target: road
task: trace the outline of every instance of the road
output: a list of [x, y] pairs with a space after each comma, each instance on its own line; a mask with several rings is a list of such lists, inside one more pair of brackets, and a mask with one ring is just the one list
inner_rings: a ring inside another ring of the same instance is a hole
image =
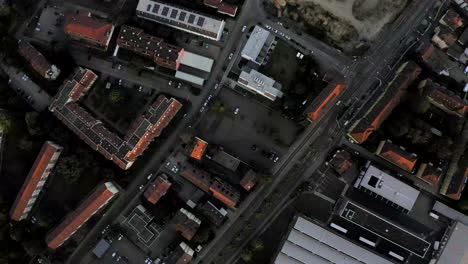
[[[80, 263], [81, 258], [93, 247], [98, 240], [102, 231], [107, 225], [112, 223], [118, 216], [129, 202], [139, 193], [139, 186], [146, 182], [146, 176], [160, 166], [161, 162], [168, 156], [172, 147], [176, 144], [179, 134], [195, 120], [199, 116], [199, 110], [214, 86], [218, 77], [222, 71], [223, 62], [227, 60], [230, 53], [236, 42], [235, 40], [239, 38], [241, 34], [242, 22], [248, 13], [243, 11], [240, 15], [231, 32], [229, 41], [215, 62], [211, 76], [205, 83], [205, 87], [202, 91], [197, 100], [192, 100], [192, 107], [185, 118], [179, 123], [174, 131], [170, 131], [170, 134], [165, 142], [159, 146], [157, 153], [145, 153], [145, 155], [152, 155], [143, 167], [130, 176], [134, 178], [126, 190], [123, 190], [112, 204], [107, 210], [105, 215], [93, 227], [68, 259], [66, 263], [73, 264]], [[244, 1], [246, 2], [243, 8], [249, 8], [247, 4], [255, 1]]]
[[[369, 90], [377, 80], [387, 78], [393, 71], [389, 65], [400, 57], [407, 48], [403, 40], [409, 37], [412, 31], [427, 14], [431, 5], [432, 1], [428, 0], [413, 2], [397, 20], [394, 26], [390, 27], [391, 34], [386, 34], [383, 38], [376, 42], [376, 45], [369, 51], [367, 56], [357, 61], [350, 67], [346, 69], [346, 83], [350, 85], [340, 99], [345, 102], [354, 98], [358, 98]], [[258, 201], [254, 201], [244, 213], [244, 215], [241, 220], [231, 224], [231, 229], [223, 234], [222, 238], [214, 241], [198, 255], [195, 263], [213, 263], [217, 263], [222, 260], [225, 263], [231, 263], [235, 261], [241, 250], [256, 235], [264, 228], [264, 224], [270, 222], [270, 214], [265, 217], [265, 221], [257, 226], [252, 235], [244, 239], [243, 245], [229, 257], [224, 254], [220, 258], [216, 259], [216, 257], [222, 250], [225, 254], [225, 246], [230, 243], [236, 231], [241, 229], [245, 224], [250, 215], [258, 208], [256, 205]], [[311, 136], [306, 138], [306, 141], [298, 140], [299, 147], [293, 145], [293, 149], [297, 147], [293, 156], [284, 161], [286, 170], [300, 158], [304, 148], [310, 145], [310, 142], [328, 142], [329, 138], [329, 133], [321, 133], [318, 137]], [[316, 157], [315, 162], [309, 162], [309, 165], [303, 174], [297, 175], [297, 185], [324, 160], [324, 153], [328, 153], [330, 149], [334, 144], [322, 144], [322, 147], [317, 147], [315, 153], [323, 153]], [[330, 129], [330, 123], [335, 124], [335, 118], [325, 118], [315, 124], [311, 125], [306, 133], [312, 133], [316, 129], [322, 130], [325, 126]], [[268, 195], [278, 184], [282, 182], [283, 174], [279, 173], [274, 176], [274, 182], [264, 193]], [[295, 188], [292, 188], [282, 193], [283, 200], [279, 202], [276, 208], [281, 208]], [[335, 107], [326, 115], [335, 117], [341, 107]], [[341, 131], [340, 136], [344, 136], [345, 131]], [[266, 196], [260, 198], [265, 201]], [[271, 210], [272, 214], [277, 210]], [[261, 201], [257, 206], [261, 206]], [[358, 100], [354, 99], [354, 103]]]

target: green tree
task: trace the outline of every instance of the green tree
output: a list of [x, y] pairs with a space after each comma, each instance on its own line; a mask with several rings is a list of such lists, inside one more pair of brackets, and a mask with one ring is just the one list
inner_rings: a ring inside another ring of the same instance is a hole
[[453, 153], [453, 144], [454, 144], [453, 140], [448, 137], [437, 137], [429, 148], [429, 152], [436, 154], [439, 159], [446, 159], [450, 157]]
[[210, 228], [201, 228], [195, 235], [192, 240], [192, 242], [199, 244], [203, 244], [201, 245], [208, 243], [212, 238], [214, 234], [213, 233]]
[[0, 112], [0, 132], [2, 132], [6, 134], [11, 133], [13, 129], [14, 123], [13, 119], [4, 113]]
[[82, 163], [77, 155], [68, 155], [70, 156], [63, 157], [58, 161], [57, 166], [57, 173], [58, 173], [69, 183], [73, 183], [82, 175], [84, 171], [84, 167]]
[[251, 251], [247, 249], [245, 249], [241, 254], [241, 258], [243, 261], [248, 263], [252, 261], [253, 257], [253, 255], [252, 251]]
[[256, 239], [251, 242], [251, 246], [253, 251], [260, 251], [264, 249], [264, 242], [260, 239]]
[[39, 136], [43, 135], [47, 132], [46, 129], [43, 124], [39, 119], [39, 114], [36, 112], [27, 112], [25, 115], [25, 120], [29, 134], [32, 136]]
[[120, 104], [126, 101], [127, 99], [127, 97], [125, 93], [122, 89], [118, 88], [113, 88], [111, 92], [110, 93], [109, 97], [110, 101], [114, 104]]

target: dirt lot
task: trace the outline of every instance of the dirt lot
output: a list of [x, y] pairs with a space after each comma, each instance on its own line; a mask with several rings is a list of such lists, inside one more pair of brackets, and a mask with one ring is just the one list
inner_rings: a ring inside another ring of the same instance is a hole
[[285, 18], [298, 22], [302, 29], [314, 35], [317, 35], [326, 41], [348, 52], [362, 44], [366, 44], [375, 39], [382, 30], [384, 26], [393, 21], [406, 5], [409, 0], [330, 0], [326, 1], [320, 0], [285, 0], [285, 6], [281, 8], [279, 4], [276, 7], [284, 10], [277, 15], [281, 15]]

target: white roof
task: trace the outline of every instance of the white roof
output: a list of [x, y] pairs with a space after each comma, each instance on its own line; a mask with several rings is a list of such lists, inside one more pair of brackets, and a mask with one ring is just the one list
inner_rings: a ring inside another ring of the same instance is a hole
[[257, 92], [258, 93], [268, 97], [281, 97], [284, 95], [281, 91], [274, 87], [274, 85], [276, 82], [275, 80], [251, 68], [250, 72], [242, 71], [239, 77], [239, 81], [238, 82]]
[[204, 79], [197, 76], [186, 73], [181, 71], [177, 71], [175, 75], [175, 77], [185, 81], [193, 83], [198, 85], [203, 86], [204, 80]]
[[270, 34], [271, 33], [267, 30], [257, 25], [256, 25], [242, 51], [242, 56], [248, 59], [252, 60], [256, 60], [267, 40]]
[[211, 72], [212, 67], [214, 62], [213, 59], [195, 54], [190, 52], [185, 51], [180, 61], [181, 64], [205, 71], [206, 72]]
[[[147, 19], [154, 20], [154, 21], [170, 25], [179, 29], [187, 31], [218, 40], [222, 33], [225, 24], [224, 20], [218, 20], [201, 14], [194, 11], [168, 4], [160, 1], [144, 0], [139, 0], [137, 7], [137, 15]], [[215, 36], [207, 36], [206, 32], [210, 33]]]
[[409, 211], [411, 210], [418, 197], [420, 192], [412, 187], [404, 183], [390, 175], [377, 168], [370, 164], [366, 172], [358, 178], [356, 185], [360, 186], [373, 192], [398, 205], [404, 208]]
[[447, 243], [443, 249], [442, 253], [439, 258], [437, 263], [444, 264], [448, 263], [453, 264], [464, 264], [468, 263], [468, 226], [465, 225], [459, 222], [457, 222], [455, 226]]
[[329, 231], [324, 228], [313, 223], [301, 217], [298, 217], [294, 226], [289, 234], [287, 239], [281, 249], [274, 263], [279, 264], [326, 264], [333, 263], [360, 264], [364, 263], [369, 264], [390, 264], [393, 263]]

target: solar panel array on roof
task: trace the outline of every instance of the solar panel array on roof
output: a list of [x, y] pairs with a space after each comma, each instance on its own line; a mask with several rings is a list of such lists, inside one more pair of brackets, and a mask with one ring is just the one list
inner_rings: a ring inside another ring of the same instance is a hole
[[187, 22], [191, 24], [193, 24], [193, 23], [195, 19], [195, 15], [191, 14], [190, 13], [189, 18]]
[[[176, 6], [166, 2], [151, 0], [139, 0], [136, 12], [137, 16], [170, 26], [197, 35], [216, 40], [220, 40], [225, 25], [225, 21], [214, 18], [182, 7]], [[152, 12], [148, 9], [148, 5], [152, 7]]]

